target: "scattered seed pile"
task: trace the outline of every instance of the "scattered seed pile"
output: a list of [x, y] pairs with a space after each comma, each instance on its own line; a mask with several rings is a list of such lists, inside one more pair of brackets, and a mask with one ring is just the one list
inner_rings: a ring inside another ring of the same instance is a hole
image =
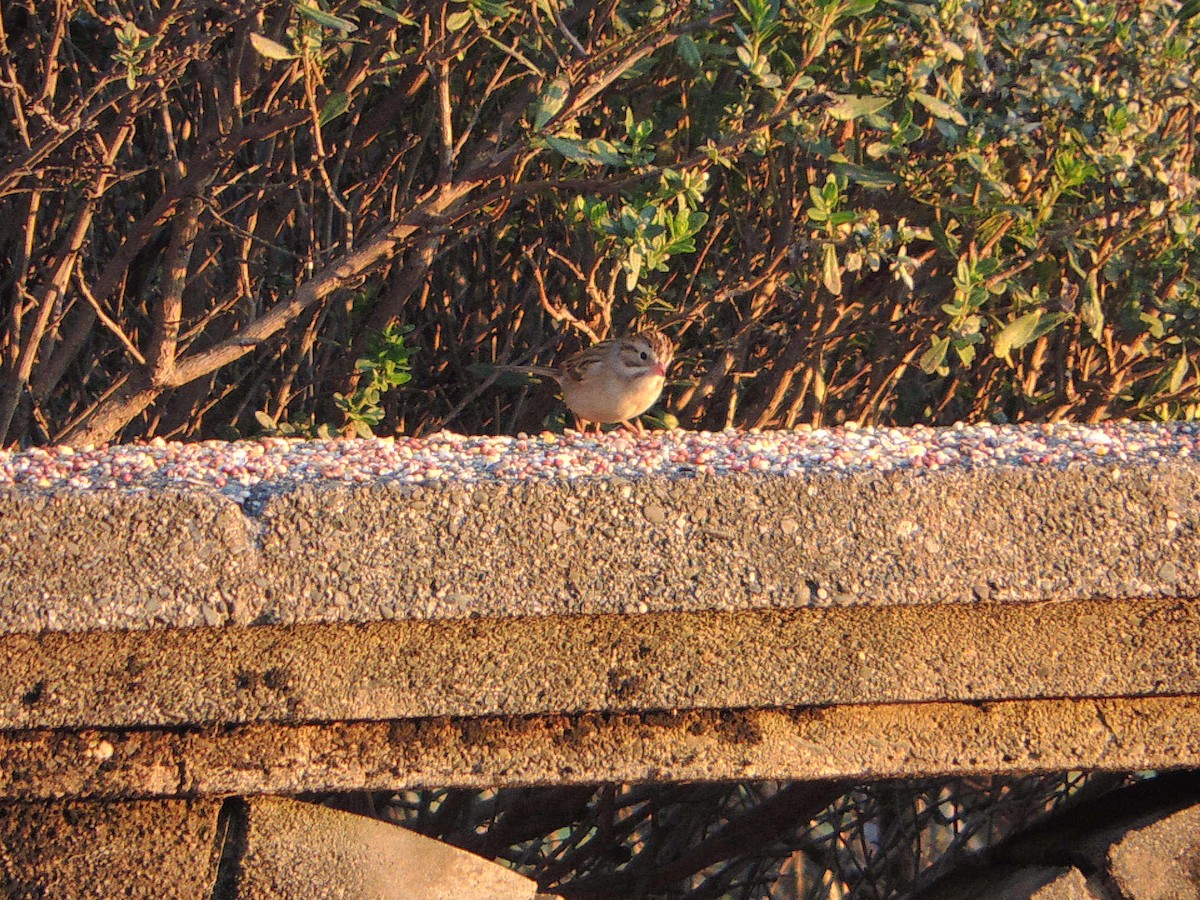
[[751, 472], [785, 476], [813, 470], [850, 471], [990, 466], [1047, 466], [1063, 468], [1075, 463], [1152, 464], [1200, 455], [1200, 425], [1189, 423], [1154, 424], [1124, 422], [1091, 426], [1063, 423], [1035, 426], [962, 425], [949, 428], [804, 428], [787, 432], [717, 432], [659, 431], [639, 436], [621, 430], [594, 437], [576, 433], [481, 437], [441, 432], [426, 438], [408, 437], [311, 441], [271, 437], [239, 442], [168, 443], [164, 441], [96, 448], [50, 447], [0, 453], [0, 486], [82, 490], [197, 485], [213, 487], [243, 502], [255, 488], [309, 481], [364, 482], [385, 478], [411, 483], [574, 479], [601, 477], [684, 476]]

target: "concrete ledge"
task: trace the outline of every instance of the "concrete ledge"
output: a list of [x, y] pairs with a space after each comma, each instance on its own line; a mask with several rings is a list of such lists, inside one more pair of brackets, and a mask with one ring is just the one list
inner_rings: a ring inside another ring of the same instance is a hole
[[267, 724], [202, 730], [46, 731], [0, 733], [0, 799], [25, 801], [61, 797], [160, 797], [451, 786], [482, 788], [514, 785], [774, 779], [843, 779], [860, 782], [887, 778], [1044, 772], [1083, 769], [1119, 771], [1200, 767], [1200, 698], [1163, 697], [1108, 700], [1041, 700], [977, 704], [947, 703], [844, 706], [815, 709], [675, 712], [455, 720], [448, 719], [285, 726]]
[[2, 642], [6, 663], [0, 670], [0, 729], [85, 728], [422, 718], [707, 708], [748, 708], [961, 700], [1190, 694], [1200, 692], [1200, 602], [1161, 600], [838, 608], [385, 623], [355, 626], [306, 626], [11, 636]]
[[266, 495], [248, 517], [236, 503], [212, 490], [62, 494], [0, 491], [0, 518], [8, 538], [0, 549], [0, 634], [265, 623], [287, 624], [692, 610], [1027, 601], [1200, 596], [1200, 464], [1166, 463], [1155, 466], [1079, 466], [1068, 471], [991, 468], [771, 477], [741, 476], [532, 484], [305, 486]]

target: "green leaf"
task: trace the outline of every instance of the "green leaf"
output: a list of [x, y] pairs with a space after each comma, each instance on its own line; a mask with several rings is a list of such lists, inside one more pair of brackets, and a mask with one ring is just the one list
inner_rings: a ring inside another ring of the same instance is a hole
[[833, 244], [826, 244], [824, 250], [824, 256], [822, 270], [822, 278], [824, 285], [828, 291], [836, 296], [841, 294], [842, 290], [841, 272], [836, 250]]
[[534, 106], [534, 129], [540, 132], [550, 120], [563, 108], [569, 93], [569, 82], [564, 78], [556, 78], [544, 87]]
[[628, 165], [612, 142], [596, 139], [583, 142], [579, 140], [548, 135], [544, 137], [546, 145], [571, 160], [579, 162], [624, 167]]
[[506, 2], [494, 2], [494, 0], [470, 0], [470, 5], [487, 17], [494, 19], [506, 17], [511, 15], [512, 11]]
[[1188, 357], [1186, 351], [1179, 359], [1173, 368], [1168, 383], [1168, 389], [1172, 394], [1179, 391], [1188, 372]]
[[899, 184], [901, 180], [899, 176], [893, 173], [864, 167], [848, 163], [835, 165], [836, 171], [863, 187], [871, 189], [885, 189]]
[[644, 258], [642, 254], [635, 249], [630, 249], [624, 262], [627, 274], [626, 277], [626, 289], [630, 291], [635, 290], [644, 262]]
[[879, 112], [888, 106], [893, 101], [889, 98], [883, 97], [848, 95], [836, 95], [833, 103], [828, 106], [826, 111], [832, 118], [842, 121], [851, 120]]
[[1160, 340], [1164, 338], [1165, 334], [1165, 325], [1162, 319], [1156, 314], [1141, 313], [1139, 318], [1147, 328], [1147, 333], [1156, 340]]
[[680, 57], [686, 63], [694, 69], [701, 69], [703, 65], [703, 60], [698, 45], [694, 39], [687, 35], [681, 35], [676, 39], [675, 46], [676, 51]]
[[933, 374], [943, 366], [950, 344], [950, 337], [931, 338], [932, 345], [920, 358], [918, 363], [921, 369], [927, 374]]
[[1105, 318], [1098, 294], [1094, 287], [1094, 276], [1089, 281], [1085, 294], [1085, 298], [1080, 308], [1081, 323], [1086, 327], [1093, 340], [1099, 343], [1101, 341], [1105, 324]]
[[936, 246], [948, 255], [952, 256], [956, 254], [957, 250], [957, 242], [952, 242], [950, 235], [940, 221], [935, 218], [930, 224], [931, 235]]
[[357, 24], [349, 20], [332, 14], [306, 3], [297, 2], [293, 0], [293, 5], [300, 14], [323, 27], [338, 31], [344, 34], [348, 34], [357, 30]]
[[345, 92], [337, 91], [330, 95], [319, 112], [318, 122], [322, 127], [342, 115], [349, 107], [350, 103], [349, 98]]
[[1011, 362], [1010, 355], [1011, 351], [1024, 346], [1031, 340], [1035, 329], [1043, 313], [1040, 309], [1026, 314], [1006, 325], [995, 338], [993, 350], [995, 356]]
[[988, 256], [978, 260], [975, 264], [974, 269], [977, 275], [984, 277], [988, 277], [994, 274], [999, 270], [1000, 262], [997, 258]]
[[1035, 341], [1048, 334], [1065, 321], [1071, 318], [1071, 314], [1064, 312], [1043, 315], [1034, 330], [1031, 341]]
[[446, 18], [446, 28], [451, 32], [456, 32], [461, 30], [471, 23], [473, 15], [470, 9], [455, 12]]
[[261, 34], [253, 32], [249, 35], [250, 44], [261, 56], [275, 60], [287, 60], [296, 58], [296, 55], [277, 42], [268, 38]]
[[967, 122], [960, 112], [948, 103], [942, 100], [922, 92], [915, 92], [913, 96], [930, 113], [937, 118], [948, 121], [961, 126], [966, 126]]
[[877, 4], [878, 0], [849, 0], [842, 12], [842, 16], [848, 18], [865, 16], [874, 10]]
[[399, 24], [410, 26], [417, 24], [416, 20], [401, 14], [394, 10], [383, 5], [375, 0], [359, 0], [359, 5], [376, 13], [392, 19]]
[[995, 356], [1011, 362], [1010, 353], [1027, 345], [1046, 335], [1069, 317], [1067, 313], [1055, 313], [1047, 315], [1040, 308], [1026, 314], [1008, 324], [995, 338], [993, 350]]
[[[681, 216], [676, 216], [676, 222], [680, 224], [682, 234], [693, 236], [699, 232], [709, 220], [708, 213], [700, 211], [688, 211], [685, 218]], [[679, 220], [683, 219], [682, 224]]]

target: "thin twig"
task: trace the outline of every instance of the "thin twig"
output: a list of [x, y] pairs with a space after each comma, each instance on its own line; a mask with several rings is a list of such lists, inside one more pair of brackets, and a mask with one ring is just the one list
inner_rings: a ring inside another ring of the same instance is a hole
[[86, 282], [81, 272], [77, 270], [75, 274], [75, 280], [82, 296], [92, 307], [99, 321], [114, 334], [134, 359], [141, 365], [145, 365], [146, 359], [118, 323], [109, 316], [95, 296]]

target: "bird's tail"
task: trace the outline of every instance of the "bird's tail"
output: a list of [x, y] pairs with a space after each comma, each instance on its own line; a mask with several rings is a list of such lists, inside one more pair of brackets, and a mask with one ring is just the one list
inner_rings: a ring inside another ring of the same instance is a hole
[[[561, 376], [559, 372], [553, 368], [533, 365], [496, 365], [488, 363], [476, 363], [469, 367], [470, 371], [478, 378], [486, 378], [497, 373], [507, 373], [549, 378], [557, 382]], [[519, 379], [513, 382], [518, 383]]]
[[556, 380], [560, 377], [560, 373], [554, 368], [534, 365], [498, 365], [494, 367], [495, 371], [527, 374], [551, 378]]

